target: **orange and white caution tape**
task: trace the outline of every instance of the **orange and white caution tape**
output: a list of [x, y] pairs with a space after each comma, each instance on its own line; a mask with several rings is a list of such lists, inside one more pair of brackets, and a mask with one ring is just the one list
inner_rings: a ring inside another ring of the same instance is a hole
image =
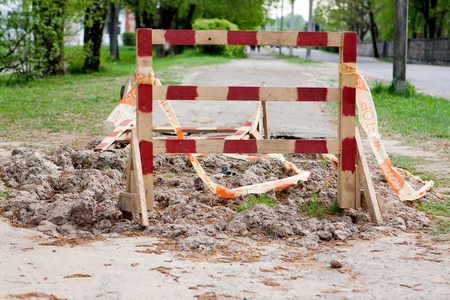
[[[293, 164], [285, 160], [281, 154], [267, 154], [259, 157], [240, 155], [231, 155], [227, 154], [226, 156], [248, 160], [254, 160], [263, 157], [270, 157], [280, 159], [287, 170], [291, 170], [298, 174], [287, 178], [237, 188], [229, 189], [214, 182], [209, 178], [197, 159], [195, 154], [190, 153], [186, 153], [198, 175], [211, 191], [216, 195], [228, 198], [233, 198], [250, 194], [259, 194], [267, 192], [271, 190], [278, 190], [297, 184], [300, 180], [305, 181], [309, 178], [310, 172], [300, 170]], [[183, 132], [170, 103], [168, 100], [158, 100], [158, 103], [170, 121], [178, 138], [181, 139], [185, 139]]]
[[[269, 157], [279, 159], [288, 171], [292, 171], [297, 174], [287, 178], [231, 189], [229, 189], [212, 181], [205, 172], [196, 157], [201, 155], [193, 153], [186, 153], [198, 175], [213, 193], [221, 197], [233, 198], [250, 194], [261, 194], [273, 190], [279, 190], [297, 184], [300, 180], [305, 181], [309, 178], [310, 172], [299, 170], [293, 163], [286, 161], [281, 154], [266, 154], [258, 157], [245, 155], [241, 155], [235, 154], [226, 156], [247, 160], [255, 160], [261, 157]], [[113, 111], [106, 121], [114, 122], [117, 126], [122, 120], [129, 119], [135, 119], [136, 107], [136, 85], [130, 91]], [[184, 134], [171, 105], [168, 100], [158, 100], [159, 105], [168, 118], [176, 134], [179, 139], [185, 139]], [[151, 71], [151, 74], [141, 74], [135, 75], [135, 82], [156, 85], [162, 85], [159, 80]], [[243, 126], [241, 130], [229, 137], [232, 139], [238, 139], [242, 137]]]
[[368, 136], [372, 150], [383, 174], [401, 201], [410, 200], [414, 200], [424, 196], [426, 192], [434, 185], [433, 181], [426, 182], [426, 183], [422, 188], [417, 191], [408, 183], [405, 180], [398, 172], [420, 179], [406, 171], [399, 168], [394, 167], [385, 150], [382, 144], [378, 128], [377, 116], [373, 99], [368, 86], [362, 75], [356, 72], [356, 98], [358, 109], [359, 121]]

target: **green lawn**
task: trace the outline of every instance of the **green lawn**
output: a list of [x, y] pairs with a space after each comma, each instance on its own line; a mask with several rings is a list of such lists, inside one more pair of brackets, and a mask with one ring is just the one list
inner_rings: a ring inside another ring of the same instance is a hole
[[[32, 131], [37, 131], [59, 132], [63, 131], [85, 133], [91, 135], [96, 135], [102, 133], [102, 123], [120, 100], [119, 93], [127, 78], [133, 79], [135, 67], [135, 47], [120, 47], [120, 60], [114, 62], [103, 58], [102, 72], [90, 74], [75, 74], [30, 82], [22, 86], [6, 86], [9, 75], [4, 75], [0, 77], [0, 133], [0, 138], [4, 140], [22, 140], [32, 135]], [[207, 56], [200, 54], [192, 48], [182, 54], [158, 60], [154, 60], [153, 64], [156, 76], [160, 78], [163, 84], [179, 84], [185, 74], [189, 72], [190, 67], [219, 64], [227, 62], [231, 58], [219, 56]], [[82, 62], [77, 61], [76, 55], [80, 48], [74, 47], [67, 51], [73, 63], [68, 69], [76, 73], [81, 67]], [[108, 49], [104, 48], [102, 52], [103, 57], [108, 57]]]

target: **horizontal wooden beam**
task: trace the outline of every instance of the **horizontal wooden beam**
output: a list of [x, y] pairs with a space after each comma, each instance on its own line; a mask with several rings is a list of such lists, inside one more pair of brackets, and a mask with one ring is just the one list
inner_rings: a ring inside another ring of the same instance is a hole
[[153, 139], [153, 151], [156, 153], [314, 153], [316, 154], [327, 153], [340, 154], [340, 149], [338, 140], [222, 140], [210, 139], [206, 140], [186, 139]]
[[340, 88], [312, 87], [261, 87], [239, 86], [153, 86], [153, 99], [162, 100], [185, 100], [208, 101], [302, 101], [325, 102], [340, 102]]
[[[237, 128], [239, 127], [181, 127], [181, 130], [185, 133], [227, 133], [234, 132], [239, 129]], [[174, 130], [173, 127], [153, 127], [153, 132], [161, 133], [172, 132], [173, 134]]]
[[167, 44], [190, 45], [257, 45], [280, 46], [309, 46], [338, 47], [342, 46], [342, 33], [336, 32], [307, 32], [285, 31], [237, 31], [215, 30], [163, 30], [152, 30], [152, 44], [157, 45]]

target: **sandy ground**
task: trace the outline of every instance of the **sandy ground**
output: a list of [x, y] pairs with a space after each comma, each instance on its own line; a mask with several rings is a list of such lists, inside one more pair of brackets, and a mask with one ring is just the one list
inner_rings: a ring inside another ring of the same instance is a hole
[[[372, 229], [379, 233], [376, 238], [321, 241], [311, 247], [299, 247], [293, 238], [274, 240], [241, 236], [229, 237], [221, 247], [207, 250], [180, 250], [173, 239], [150, 236], [133, 231], [122, 234], [112, 233], [89, 237], [65, 237], [55, 233], [9, 226], [9, 221], [2, 218], [0, 222], [0, 299], [128, 299], [144, 298], [157, 299], [393, 299], [450, 299], [450, 244], [432, 242], [426, 234], [416, 231], [379, 227]], [[198, 69], [189, 80], [189, 84], [200, 84], [209, 78], [212, 85], [221, 84], [224, 79], [232, 79], [231, 85], [260, 85], [267, 75], [288, 70], [290, 75], [281, 80], [287, 84], [266, 81], [266, 86], [286, 85], [291, 86], [299, 84], [291, 80], [297, 79], [314, 86], [326, 85], [326, 82], [314, 82], [315, 76], [319, 74], [323, 77], [330, 72], [326, 65], [312, 68], [301, 74], [292, 73], [292, 65], [263, 57], [258, 61], [250, 59], [244, 61], [244, 69], [254, 66], [252, 77], [242, 77], [238, 61], [233, 61], [225, 65]], [[240, 108], [243, 113], [227, 115], [228, 109], [213, 108], [204, 120], [181, 107], [179, 116], [197, 125], [181, 123], [185, 126], [214, 126], [218, 118], [212, 111], [220, 111], [227, 125], [247, 120], [254, 108]], [[434, 157], [436, 162], [442, 161], [442, 154], [419, 151], [403, 146], [397, 140], [386, 144], [386, 149], [395, 149], [396, 153], [407, 151], [430, 158]], [[294, 130], [276, 126], [284, 124], [271, 123], [271, 127], [281, 132], [297, 133], [305, 136], [318, 134], [298, 127]], [[324, 115], [314, 128], [331, 135], [333, 132]], [[54, 137], [61, 145], [73, 141], [70, 136]], [[9, 155], [11, 149], [27, 144], [7, 144], [3, 154]], [[290, 109], [294, 121], [306, 119]], [[271, 106], [271, 114], [276, 115], [283, 114], [275, 107]], [[211, 75], [218, 71], [223, 74], [216, 79]], [[320, 108], [315, 104], [307, 110], [314, 109], [320, 113]], [[440, 165], [445, 169], [446, 161]], [[226, 73], [231, 78], [224, 78]]]

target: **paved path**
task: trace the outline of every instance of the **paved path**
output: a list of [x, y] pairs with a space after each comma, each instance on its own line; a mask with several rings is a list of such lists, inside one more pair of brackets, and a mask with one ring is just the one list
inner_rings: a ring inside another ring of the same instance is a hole
[[[237, 59], [222, 65], [196, 68], [193, 75], [185, 84], [192, 85], [215, 86], [225, 85], [232, 86], [261, 86], [263, 82], [269, 87], [284, 86], [288, 87], [303, 86], [324, 86], [323, 77], [329, 77], [331, 72], [337, 81], [338, 71], [328, 64], [319, 64], [302, 66], [289, 63], [279, 59], [269, 50], [265, 49], [258, 53], [251, 53], [247, 59]], [[336, 138], [336, 132], [331, 129], [328, 118], [322, 113], [318, 104], [309, 102], [270, 102], [269, 107], [269, 126], [272, 133], [280, 133], [293, 134], [308, 138], [318, 137], [323, 138]], [[221, 101], [171, 101], [172, 104], [182, 126], [214, 127], [219, 126], [236, 126], [244, 123], [249, 120], [256, 107], [257, 103], [246, 101], [235, 101], [231, 102]], [[160, 109], [155, 109], [154, 120], [155, 125], [169, 125], [167, 119], [162, 113]]]
[[[441, 66], [418, 64], [407, 64], [406, 76], [408, 81], [409, 81], [419, 89], [419, 91], [449, 99], [450, 99], [450, 66]], [[392, 81], [392, 63], [379, 61], [372, 57], [368, 57], [358, 56], [357, 61], [359, 72], [366, 78], [370, 76], [376, 79], [386, 81]], [[335, 63], [337, 69], [338, 59], [338, 55], [333, 53], [329, 53], [317, 50], [312, 50], [311, 57], [314, 60], [324, 61], [326, 62]], [[293, 50], [293, 54], [305, 58], [306, 56], [306, 48], [298, 48]], [[288, 54], [288, 48], [284, 47], [283, 50], [283, 54]]]
[[[0, 299], [309, 299], [449, 299], [449, 247], [446, 243], [436, 244], [428, 242], [424, 234], [402, 234], [364, 241], [360, 240], [351, 240], [346, 243], [322, 245], [315, 250], [287, 245], [284, 241], [257, 243], [248, 239], [239, 241], [243, 248], [230, 248], [238, 251], [231, 256], [229, 251], [208, 253], [200, 252], [180, 252], [166, 248], [164, 240], [149, 236], [113, 238], [103, 237], [97, 242], [80, 246], [56, 246], [51, 244], [53, 240], [37, 231], [11, 227], [0, 219], [0, 291]], [[330, 269], [330, 262], [336, 258], [345, 265], [340, 269]], [[249, 251], [257, 258], [250, 261], [242, 254]]]

